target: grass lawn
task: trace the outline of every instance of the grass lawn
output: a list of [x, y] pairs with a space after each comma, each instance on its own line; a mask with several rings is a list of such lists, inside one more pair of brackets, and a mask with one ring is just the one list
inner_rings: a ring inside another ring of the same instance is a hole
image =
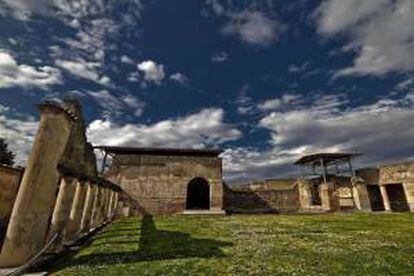
[[173, 216], [134, 218], [119, 220], [112, 223], [95, 236], [91, 243], [75, 254], [64, 258], [49, 270], [58, 275], [289, 275], [414, 275], [414, 214], [407, 213], [395, 214], [298, 215], [242, 215], [207, 217]]

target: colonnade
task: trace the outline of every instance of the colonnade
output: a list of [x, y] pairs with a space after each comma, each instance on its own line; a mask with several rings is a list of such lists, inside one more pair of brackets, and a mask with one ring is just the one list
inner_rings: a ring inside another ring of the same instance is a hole
[[92, 178], [72, 172], [63, 172], [59, 169], [59, 161], [67, 145], [76, 118], [61, 106], [49, 103], [39, 105], [41, 116], [37, 135], [20, 186], [9, 222], [5, 238], [0, 252], [0, 267], [11, 267], [20, 266], [44, 249], [46, 244], [52, 244], [48, 251], [59, 251], [66, 245], [74, 242], [81, 237], [98, 227], [110, 221], [114, 216], [120, 192], [119, 187], [101, 178]]

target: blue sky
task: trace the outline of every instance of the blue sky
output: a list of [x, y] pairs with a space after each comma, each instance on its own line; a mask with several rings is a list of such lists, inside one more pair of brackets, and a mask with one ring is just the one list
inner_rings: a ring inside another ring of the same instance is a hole
[[292, 163], [303, 154], [325, 151], [355, 151], [366, 153], [358, 162], [359, 167], [414, 158], [414, 2], [410, 0], [243, 1], [195, 0], [160, 1], [132, 0], [117, 1], [111, 0], [68, 1], [64, 0], [0, 0], [0, 136], [7, 138], [22, 165], [30, 150], [39, 117], [34, 105], [46, 99], [58, 100], [67, 97], [77, 97], [83, 104], [89, 140], [96, 145], [179, 147], [201, 148], [218, 147], [223, 149], [225, 178], [230, 181], [279, 177], [295, 174], [296, 170]]

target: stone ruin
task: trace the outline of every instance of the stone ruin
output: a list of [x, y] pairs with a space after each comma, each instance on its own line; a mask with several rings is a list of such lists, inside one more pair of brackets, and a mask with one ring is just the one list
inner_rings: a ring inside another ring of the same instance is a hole
[[[224, 184], [222, 178], [222, 162], [219, 150], [136, 148], [101, 146], [94, 147], [87, 141], [81, 107], [76, 100], [67, 100], [60, 104], [47, 102], [38, 106], [41, 116], [38, 130], [31, 154], [24, 170], [0, 165], [0, 220], [1, 240], [0, 267], [14, 267], [29, 263], [42, 252], [59, 252], [117, 217], [152, 214], [209, 214], [240, 213], [292, 213], [358, 211], [414, 211], [414, 161], [366, 169], [354, 170], [350, 160], [358, 155], [343, 153], [322, 153], [305, 156], [295, 163], [311, 170], [298, 179], [269, 180], [237, 186]], [[97, 169], [94, 150], [101, 151], [104, 155], [101, 173]]]
[[61, 104], [46, 102], [38, 106], [41, 116], [35, 141], [24, 172], [16, 170], [1, 168], [2, 179], [1, 183], [2, 187], [12, 187], [8, 196], [2, 196], [4, 206], [2, 219], [3, 225], [3, 237], [0, 256], [0, 267], [12, 267], [21, 266], [41, 252], [59, 252], [67, 245], [72, 244], [82, 237], [113, 219], [121, 190], [118, 186], [98, 175], [96, 168], [96, 162], [92, 146], [86, 139], [81, 107], [77, 101], [68, 100]]

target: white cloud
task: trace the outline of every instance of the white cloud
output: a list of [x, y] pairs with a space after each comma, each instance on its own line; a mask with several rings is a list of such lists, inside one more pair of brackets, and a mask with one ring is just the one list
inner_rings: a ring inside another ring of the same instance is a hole
[[179, 72], [172, 74], [169, 78], [174, 81], [182, 85], [186, 85], [190, 81], [189, 78], [185, 75]]
[[241, 132], [232, 126], [223, 121], [224, 113], [222, 109], [212, 108], [206, 108], [197, 113], [188, 116], [175, 119], [166, 120], [150, 125], [134, 125], [130, 124], [122, 125], [118, 125], [108, 120], [96, 120], [91, 123], [88, 129], [88, 136], [91, 142], [97, 145], [128, 146], [176, 147], [189, 148], [201, 148], [210, 145], [215, 145], [223, 143], [227, 141], [235, 140], [241, 137]]
[[122, 55], [121, 58], [121, 62], [128, 64], [134, 64], [134, 61], [129, 57], [125, 55]]
[[263, 12], [257, 11], [244, 10], [236, 13], [229, 13], [228, 16], [230, 20], [223, 26], [222, 31], [225, 34], [230, 35], [234, 35], [238, 36], [241, 40], [248, 44], [255, 46], [265, 47], [270, 45], [277, 40], [282, 29], [282, 25], [277, 21], [266, 16]]
[[335, 77], [345, 75], [363, 75], [370, 74], [380, 76], [384, 75], [390, 72], [410, 72], [414, 71], [414, 34], [413, 30], [414, 22], [414, 1], [410, 0], [398, 0], [394, 1], [384, 0], [369, 1], [365, 0], [329, 0], [323, 2], [317, 10], [318, 30], [321, 34], [328, 36], [337, 36], [340, 34], [347, 36], [350, 41], [342, 50], [349, 51], [351, 50], [357, 53], [352, 66], [344, 68], [337, 73]]
[[[248, 3], [236, 4], [231, 1], [222, 2], [217, 0], [207, 0], [206, 3], [210, 8], [212, 12], [215, 16], [226, 18], [226, 23], [221, 27], [221, 32], [226, 35], [233, 35], [237, 37], [242, 41], [249, 45], [259, 47], [265, 47], [269, 46], [275, 42], [286, 27], [276, 19], [273, 13], [273, 8], [274, 4], [270, 1], [263, 3], [254, 3], [257, 5], [251, 5]], [[208, 16], [207, 11], [204, 11], [204, 15]]]
[[70, 73], [77, 77], [97, 82], [99, 81], [99, 75], [96, 69], [100, 66], [99, 63], [93, 62], [88, 62], [82, 59], [72, 60], [62, 60], [58, 59], [54, 61], [56, 65], [66, 70]]
[[257, 106], [259, 110], [265, 111], [278, 110], [284, 108], [289, 107], [293, 104], [298, 104], [298, 101], [300, 101], [300, 96], [295, 94], [291, 94], [285, 93], [287, 94], [284, 94], [279, 98], [270, 99], [265, 101], [261, 103]]
[[51, 85], [56, 84], [61, 82], [61, 76], [60, 71], [55, 68], [48, 66], [44, 66], [36, 67], [28, 65], [22, 64], [19, 65], [12, 55], [6, 52], [0, 50], [0, 88], [6, 88], [14, 86], [29, 87], [36, 87], [45, 88]]
[[382, 99], [370, 104], [343, 109], [347, 100], [342, 96], [326, 95], [319, 98], [314, 98], [313, 102], [306, 104], [308, 99], [303, 99], [298, 106], [290, 106], [287, 110], [272, 112], [264, 117], [259, 122], [259, 126], [269, 130], [272, 138], [267, 142], [270, 148], [266, 150], [262, 150], [255, 148], [230, 148], [223, 154], [226, 178], [232, 180], [280, 177], [298, 173], [292, 163], [302, 155], [319, 152], [335, 152], [339, 151], [352, 152], [362, 152], [366, 155], [360, 159], [359, 166], [364, 166], [399, 161], [406, 159], [414, 158], [414, 145], [412, 141], [414, 134], [414, 98], [411, 93], [398, 100]]
[[304, 62], [301, 64], [290, 64], [288, 68], [288, 72], [291, 73], [301, 73], [305, 71], [309, 68], [310, 63], [308, 62]]
[[102, 90], [98, 91], [86, 91], [85, 93], [91, 97], [96, 103], [100, 105], [106, 114], [107, 115], [117, 115], [122, 112], [126, 113], [126, 110], [131, 110], [134, 115], [138, 117], [142, 115], [145, 105], [144, 103], [140, 101], [136, 98], [131, 95], [129, 95], [122, 97], [118, 97], [114, 95], [107, 90]]
[[280, 99], [276, 98], [276, 99], [267, 100], [264, 102], [258, 105], [258, 108], [261, 110], [272, 110], [279, 109], [282, 105], [282, 101]]
[[222, 51], [223, 52], [217, 52], [213, 53], [211, 57], [211, 61], [215, 63], [220, 63], [224, 62], [228, 60], [228, 54], [226, 52]]
[[139, 71], [143, 72], [145, 80], [150, 81], [148, 82], [153, 82], [158, 85], [160, 85], [162, 81], [165, 77], [164, 65], [160, 64], [158, 64], [155, 62], [151, 60], [147, 60], [138, 64], [137, 67]]
[[[55, 37], [50, 37], [50, 40], [46, 39], [45, 42], [52, 41], [60, 46], [43, 45], [51, 51], [50, 56], [58, 63], [69, 72], [75, 76], [87, 79], [106, 86], [110, 85], [110, 80], [105, 76], [101, 78], [104, 73], [105, 55], [108, 48], [114, 49], [116, 45], [109, 42], [107, 38], [110, 37], [113, 42], [120, 33], [128, 33], [128, 35], [138, 35], [140, 15], [142, 8], [141, 0], [132, 0], [124, 1], [122, 5], [127, 12], [123, 12], [119, 17], [118, 1], [110, 1], [98, 0], [90, 1], [76, 0], [72, 1], [60, 0], [2, 0], [0, 10], [4, 14], [8, 16], [13, 15], [16, 19], [25, 20], [32, 20], [38, 15], [55, 19], [66, 25], [71, 31], [65, 32]], [[36, 54], [38, 51], [35, 47], [32, 54]]]

